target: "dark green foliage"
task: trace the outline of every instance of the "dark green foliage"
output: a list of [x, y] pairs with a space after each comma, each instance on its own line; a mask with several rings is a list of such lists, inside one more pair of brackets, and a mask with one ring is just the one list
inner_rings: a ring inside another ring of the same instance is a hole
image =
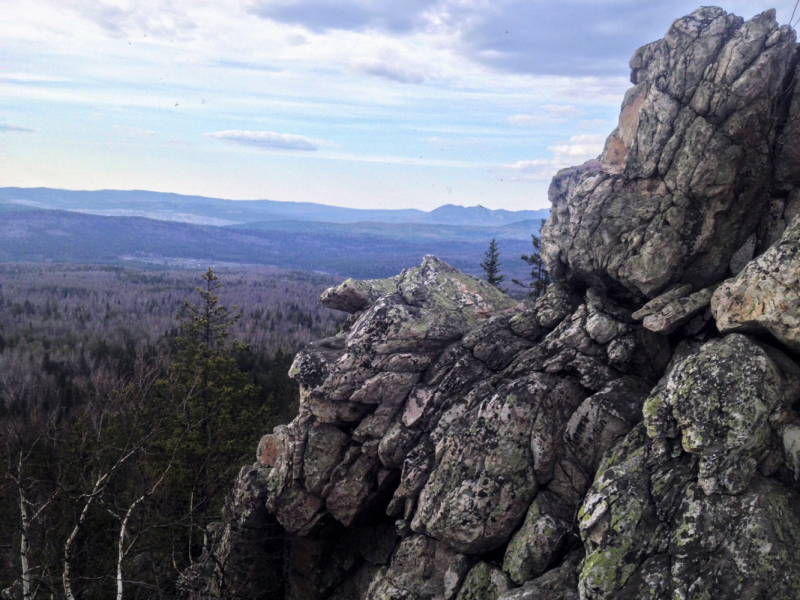
[[293, 361], [293, 355], [283, 353], [280, 349], [272, 358], [262, 353], [255, 353], [247, 346], [238, 350], [234, 354], [237, 365], [241, 371], [247, 375], [258, 391], [257, 403], [272, 405], [278, 423], [289, 423], [297, 413], [299, 406], [299, 387], [296, 381], [286, 377]]
[[183, 496], [183, 510], [191, 522], [188, 532], [190, 545], [194, 527], [202, 534], [210, 522], [218, 520], [225, 494], [242, 463], [247, 462], [260, 436], [269, 431], [277, 424], [271, 402], [260, 397], [258, 389], [238, 367], [233, 354], [247, 350], [238, 340], [228, 344], [229, 331], [242, 315], [219, 304], [219, 297], [214, 294], [220, 286], [210, 267], [203, 277], [205, 286], [196, 289], [201, 301], [197, 305], [186, 301], [184, 314], [180, 318], [180, 335], [177, 339], [178, 350], [170, 368], [170, 381], [161, 382], [159, 396], [163, 393], [163, 401], [174, 407], [168, 447], [175, 456], [173, 482], [175, 493]]
[[[517, 279], [512, 279], [513, 283], [522, 287], [529, 288], [529, 296], [535, 299], [544, 294], [551, 280], [541, 257], [541, 225], [538, 234], [531, 234], [532, 242], [535, 251], [530, 254], [522, 254], [521, 259], [530, 266], [530, 272], [531, 282], [524, 283]], [[542, 221], [542, 226], [544, 225], [544, 221]]]
[[500, 257], [499, 247], [495, 238], [492, 238], [488, 248], [484, 255], [484, 259], [480, 265], [484, 272], [486, 281], [502, 291], [506, 291], [500, 286], [506, 277], [500, 273], [501, 264], [499, 259]]

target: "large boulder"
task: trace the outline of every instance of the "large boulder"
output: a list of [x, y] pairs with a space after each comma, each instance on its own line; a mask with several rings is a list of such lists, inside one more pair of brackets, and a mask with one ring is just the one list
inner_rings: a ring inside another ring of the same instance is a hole
[[643, 298], [652, 298], [674, 283], [690, 283], [698, 291], [727, 277], [731, 257], [758, 229], [769, 186], [775, 150], [774, 139], [783, 122], [783, 89], [795, 66], [795, 33], [789, 26], [778, 26], [772, 10], [746, 21], [715, 7], [705, 7], [673, 23], [665, 38], [639, 49], [631, 61], [633, 88], [626, 94], [618, 125], [599, 160], [560, 172], [552, 181], [549, 196], [554, 208], [542, 232], [543, 257], [551, 274], [560, 279], [597, 286]]
[[[429, 256], [421, 266], [387, 282], [349, 282], [343, 288], [354, 307], [354, 290], [381, 291], [382, 296], [368, 296], [341, 335], [312, 344], [297, 357], [291, 371], [301, 384], [301, 415], [263, 438], [258, 450], [259, 466], [266, 474], [265, 505], [287, 531], [299, 537], [290, 556], [324, 557], [334, 552], [337, 561], [314, 557], [312, 570], [292, 569], [290, 588], [314, 598], [330, 592], [334, 583], [342, 590], [370, 588], [366, 598], [425, 597], [426, 590], [450, 589], [454, 575], [402, 577], [415, 551], [430, 555], [434, 572], [440, 556], [463, 556], [465, 577], [476, 555], [506, 547], [502, 561], [475, 570], [463, 595], [466, 599], [491, 588], [495, 594], [546, 572], [575, 542], [571, 522], [605, 450], [641, 420], [641, 404], [669, 361], [669, 343], [638, 325], [627, 309], [594, 288], [577, 295], [556, 284], [531, 306], [520, 305]], [[353, 531], [390, 516], [397, 520], [396, 529], [406, 538], [387, 569], [377, 571], [331, 537], [332, 521]], [[398, 290], [412, 288], [420, 276], [428, 283], [406, 296]], [[335, 290], [326, 292], [326, 302], [336, 298]], [[339, 581], [345, 571], [359, 574]]]
[[474, 394], [464, 415], [453, 424], [436, 448], [436, 465], [420, 495], [412, 529], [440, 539], [459, 551], [474, 554], [484, 553], [506, 543], [523, 518], [538, 490], [536, 460], [531, 448], [531, 437], [538, 420], [544, 430], [563, 430], [566, 420], [583, 399], [584, 391], [577, 383], [550, 375], [535, 373], [485, 394]]

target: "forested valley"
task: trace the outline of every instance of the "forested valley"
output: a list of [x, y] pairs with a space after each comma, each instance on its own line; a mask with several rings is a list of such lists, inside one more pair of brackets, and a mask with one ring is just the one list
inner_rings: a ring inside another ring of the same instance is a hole
[[[225, 496], [241, 465], [253, 462], [258, 437], [294, 417], [298, 404], [298, 387], [287, 375], [294, 353], [309, 341], [327, 336], [343, 322], [343, 314], [326, 309], [317, 300], [322, 289], [339, 282], [330, 276], [265, 268], [189, 271], [146, 271], [112, 267], [0, 264], [0, 435], [3, 473], [0, 482], [0, 590], [10, 598], [126, 599], [179, 597], [182, 573], [196, 561], [220, 520]], [[280, 561], [275, 559], [273, 594], [281, 594]], [[275, 539], [277, 558], [282, 541]]]

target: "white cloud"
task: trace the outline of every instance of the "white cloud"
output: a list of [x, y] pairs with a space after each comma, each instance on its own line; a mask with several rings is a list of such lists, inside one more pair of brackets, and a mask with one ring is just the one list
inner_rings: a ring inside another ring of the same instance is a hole
[[[697, 8], [697, 0], [674, 0], [670, 2], [654, 2], [650, 0], [563, 0], [556, 2], [521, 0], [406, 0], [402, 3], [383, 0], [253, 0], [248, 11], [261, 19], [294, 26], [322, 35], [331, 31], [378, 32], [392, 36], [417, 36], [435, 31], [449, 37], [451, 46], [460, 54], [499, 70], [518, 73], [560, 75], [567, 73], [608, 75], [625, 72], [627, 59], [638, 46], [661, 36], [672, 20]], [[755, 12], [754, 0], [719, 0], [718, 4], [749, 17]], [[780, 19], [788, 19], [794, 2], [790, 0], [775, 0]]]
[[431, 66], [420, 63], [418, 59], [410, 57], [402, 48], [395, 43], [394, 47], [386, 47], [376, 52], [371, 53], [372, 58], [359, 60], [354, 63], [355, 70], [361, 73], [376, 76], [402, 83], [420, 84], [433, 76]]
[[599, 129], [605, 131], [610, 130], [613, 126], [613, 122], [603, 119], [586, 119], [579, 121], [578, 126], [581, 129], [595, 129], [595, 130]]
[[79, 0], [69, 0], [65, 3], [71, 6], [85, 18], [113, 35], [121, 36], [136, 35], [150, 35], [166, 39], [182, 38], [197, 28], [197, 23], [189, 17], [185, 7], [174, 1], [146, 0]]
[[549, 104], [541, 106], [541, 109], [535, 114], [520, 114], [509, 117], [508, 122], [512, 124], [521, 125], [534, 125], [546, 123], [560, 123], [581, 114], [581, 111], [570, 105], [557, 105]]
[[26, 84], [39, 84], [62, 83], [67, 83], [71, 81], [70, 79], [62, 77], [50, 76], [45, 76], [36, 74], [24, 73], [9, 73], [4, 76], [5, 83]]
[[304, 27], [310, 31], [321, 32], [332, 30], [379, 30], [397, 33], [406, 33], [421, 29], [430, 24], [428, 12], [437, 5], [447, 3], [440, 0], [406, 0], [402, 2], [387, 2], [383, 0], [257, 0], [248, 8], [251, 13], [261, 18]]
[[[277, 162], [303, 172], [295, 180], [286, 166], [267, 176], [261, 166], [234, 182], [211, 167], [189, 183], [200, 192], [200, 181], [237, 188], [239, 196], [260, 197], [267, 191], [254, 192], [256, 181], [263, 181], [264, 191], [284, 180], [287, 199], [356, 198], [375, 204], [403, 188], [410, 203], [420, 196], [408, 186], [429, 175], [445, 179], [450, 168], [462, 169], [457, 175], [482, 184], [463, 187], [464, 203], [514, 197], [521, 202], [544, 202], [546, 182], [558, 168], [577, 164], [600, 153], [602, 140], [578, 136], [611, 131], [629, 78], [625, 63], [637, 45], [663, 36], [673, 18], [684, 14], [685, 0], [674, 5], [633, 0], [566, 0], [562, 3], [514, 0], [410, 0], [403, 4], [374, 0], [8, 0], [2, 29], [9, 61], [19, 73], [7, 78], [7, 122], [36, 126], [37, 135], [16, 135], [14, 148], [23, 174], [35, 171], [55, 179], [62, 170], [41, 167], [22, 152], [70, 155], [88, 185], [97, 172], [95, 154], [116, 137], [127, 164], [137, 163], [138, 187], [153, 187], [152, 158], [159, 149], [183, 143], [195, 150], [164, 155], [174, 171], [189, 172], [201, 155], [223, 156], [234, 162], [240, 152], [223, 152], [211, 139], [272, 151]], [[367, 173], [377, 181], [388, 181], [386, 172], [399, 173], [391, 192], [356, 184]], [[529, 187], [501, 185], [485, 172], [493, 167], [507, 182], [509, 177], [542, 182]], [[309, 182], [318, 167], [334, 173], [314, 188]], [[325, 143], [312, 137], [339, 141], [348, 154], [330, 152]], [[130, 143], [131, 138], [152, 136], [153, 129], [164, 144]], [[371, 162], [393, 166], [371, 170], [343, 163]], [[141, 126], [142, 132], [113, 129], [116, 123]], [[97, 112], [96, 126], [81, 127], [84, 118]], [[619, 22], [622, 33], [604, 29], [605, 24]], [[225, 133], [227, 128], [250, 129], [263, 137], [246, 132]], [[307, 134], [292, 139], [279, 131]], [[134, 185], [122, 179], [116, 187]], [[425, 169], [394, 169], [398, 165]]]
[[135, 127], [128, 126], [115, 125], [114, 129], [120, 133], [129, 137], [140, 139], [148, 139], [154, 137], [157, 133], [153, 130], [147, 130]]
[[532, 160], [522, 160], [505, 166], [506, 169], [517, 171], [534, 171], [539, 169], [542, 167], [551, 167], [554, 161], [550, 159], [534, 159]]
[[603, 150], [606, 134], [591, 135], [593, 134], [571, 136], [565, 143], [547, 147], [553, 156], [547, 159], [522, 160], [500, 167], [511, 174], [504, 178], [513, 181], [527, 181], [536, 182], [547, 181], [559, 170], [567, 167], [581, 164], [586, 161], [597, 157]]
[[357, 65], [357, 69], [363, 73], [380, 77], [402, 83], [422, 84], [425, 80], [425, 77], [421, 71], [405, 68], [396, 64], [382, 61], [372, 61], [368, 62], [363, 62]]
[[12, 124], [0, 124], [0, 132], [11, 132], [32, 133], [36, 131], [31, 128], [16, 125]]
[[206, 133], [205, 136], [216, 139], [259, 148], [282, 150], [313, 151], [318, 150], [320, 146], [331, 145], [330, 143], [302, 136], [265, 131], [227, 130], [210, 133]]
[[535, 159], [519, 161], [507, 165], [503, 165], [503, 169], [512, 173], [504, 176], [504, 180], [515, 181], [524, 181], [539, 182], [548, 181], [559, 168], [553, 159]]
[[582, 135], [572, 136], [567, 143], [557, 145], [548, 147], [548, 150], [554, 153], [556, 162], [564, 161], [568, 159], [580, 160], [584, 161], [596, 157], [602, 152], [607, 135], [603, 134], [584, 134]]

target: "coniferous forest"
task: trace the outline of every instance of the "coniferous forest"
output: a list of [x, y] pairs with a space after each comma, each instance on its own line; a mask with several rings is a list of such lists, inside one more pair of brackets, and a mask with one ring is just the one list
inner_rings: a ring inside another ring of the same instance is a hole
[[[0, 470], [0, 589], [13, 588], [14, 597], [86, 599], [124, 598], [174, 598], [180, 594], [180, 575], [201, 555], [206, 540], [220, 521], [222, 505], [240, 466], [253, 461], [258, 438], [276, 425], [291, 420], [297, 410], [298, 388], [287, 374], [294, 353], [310, 340], [327, 335], [339, 326], [343, 317], [318, 303], [319, 292], [338, 281], [328, 276], [263, 268], [214, 272], [158, 271], [73, 266], [0, 265]], [[281, 563], [277, 559], [265, 575], [275, 594], [281, 593]]]

